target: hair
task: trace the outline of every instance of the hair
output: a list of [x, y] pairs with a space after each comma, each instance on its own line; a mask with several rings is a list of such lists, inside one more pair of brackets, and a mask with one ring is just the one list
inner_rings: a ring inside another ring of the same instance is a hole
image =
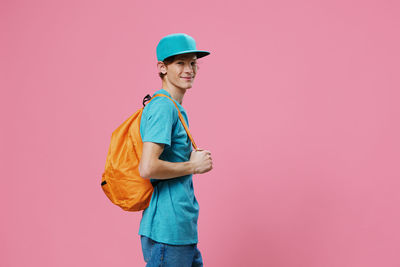
[[[165, 58], [163, 61], [164, 64], [167, 65], [168, 65], [174, 62], [175, 58], [175, 56], [172, 56]], [[162, 73], [160, 72], [159, 71], [159, 75], [162, 80], [165, 78], [163, 77], [167, 75]]]

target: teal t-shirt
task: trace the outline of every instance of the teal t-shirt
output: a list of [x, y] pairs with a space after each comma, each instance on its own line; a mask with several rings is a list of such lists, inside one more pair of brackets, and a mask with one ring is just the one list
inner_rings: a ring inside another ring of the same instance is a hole
[[[199, 206], [194, 194], [192, 175], [187, 175], [176, 178], [161, 180], [156, 184], [154, 190], [149, 207], [143, 211], [142, 217], [138, 234], [146, 236], [158, 242], [175, 245], [183, 245], [198, 243], [197, 226]], [[145, 107], [143, 111], [140, 126], [140, 133], [143, 142], [149, 142], [165, 144], [164, 150], [160, 156], [161, 160], [172, 162], [182, 162], [189, 161], [192, 149], [191, 142], [179, 118], [178, 112], [174, 104], [171, 100], [165, 97], [156, 97], [149, 103]], [[187, 115], [185, 110], [178, 102], [174, 100], [183, 116], [188, 127], [189, 127]], [[172, 97], [166, 90], [161, 89], [153, 94], [164, 94]], [[156, 181], [156, 179], [151, 179], [151, 181]]]

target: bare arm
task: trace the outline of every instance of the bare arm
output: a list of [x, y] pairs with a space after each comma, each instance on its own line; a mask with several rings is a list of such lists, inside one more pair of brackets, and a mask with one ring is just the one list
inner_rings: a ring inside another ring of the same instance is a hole
[[209, 151], [194, 151], [192, 152], [190, 160], [185, 162], [171, 162], [160, 160], [159, 158], [164, 149], [164, 144], [161, 144], [149, 142], [143, 142], [143, 148], [142, 155], [139, 166], [139, 170], [141, 177], [145, 178], [162, 179], [168, 179], [196, 173], [203, 173], [208, 171], [212, 169], [212, 165], [210, 153]]

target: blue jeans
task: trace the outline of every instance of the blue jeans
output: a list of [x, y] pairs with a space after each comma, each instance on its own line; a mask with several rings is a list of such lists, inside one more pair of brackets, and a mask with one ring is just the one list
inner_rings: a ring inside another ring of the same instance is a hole
[[147, 264], [146, 267], [203, 267], [202, 257], [200, 252], [197, 247], [197, 244], [187, 245], [173, 245], [161, 243], [155, 241], [145, 236], [141, 236], [141, 241], [142, 249], [144, 260]]

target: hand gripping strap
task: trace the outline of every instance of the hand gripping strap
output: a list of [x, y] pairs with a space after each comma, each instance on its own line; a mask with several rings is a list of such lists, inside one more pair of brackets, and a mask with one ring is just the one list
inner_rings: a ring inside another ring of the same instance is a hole
[[192, 136], [191, 135], [184, 119], [177, 105], [173, 99], [166, 95], [162, 94], [156, 94], [153, 98], [152, 97], [148, 103], [150, 103], [150, 101], [156, 97], [166, 97], [170, 99], [174, 104], [178, 112], [179, 116], [179, 118], [181, 122], [184, 127], [186, 132], [192, 143], [194, 149], [197, 150], [197, 147]]

